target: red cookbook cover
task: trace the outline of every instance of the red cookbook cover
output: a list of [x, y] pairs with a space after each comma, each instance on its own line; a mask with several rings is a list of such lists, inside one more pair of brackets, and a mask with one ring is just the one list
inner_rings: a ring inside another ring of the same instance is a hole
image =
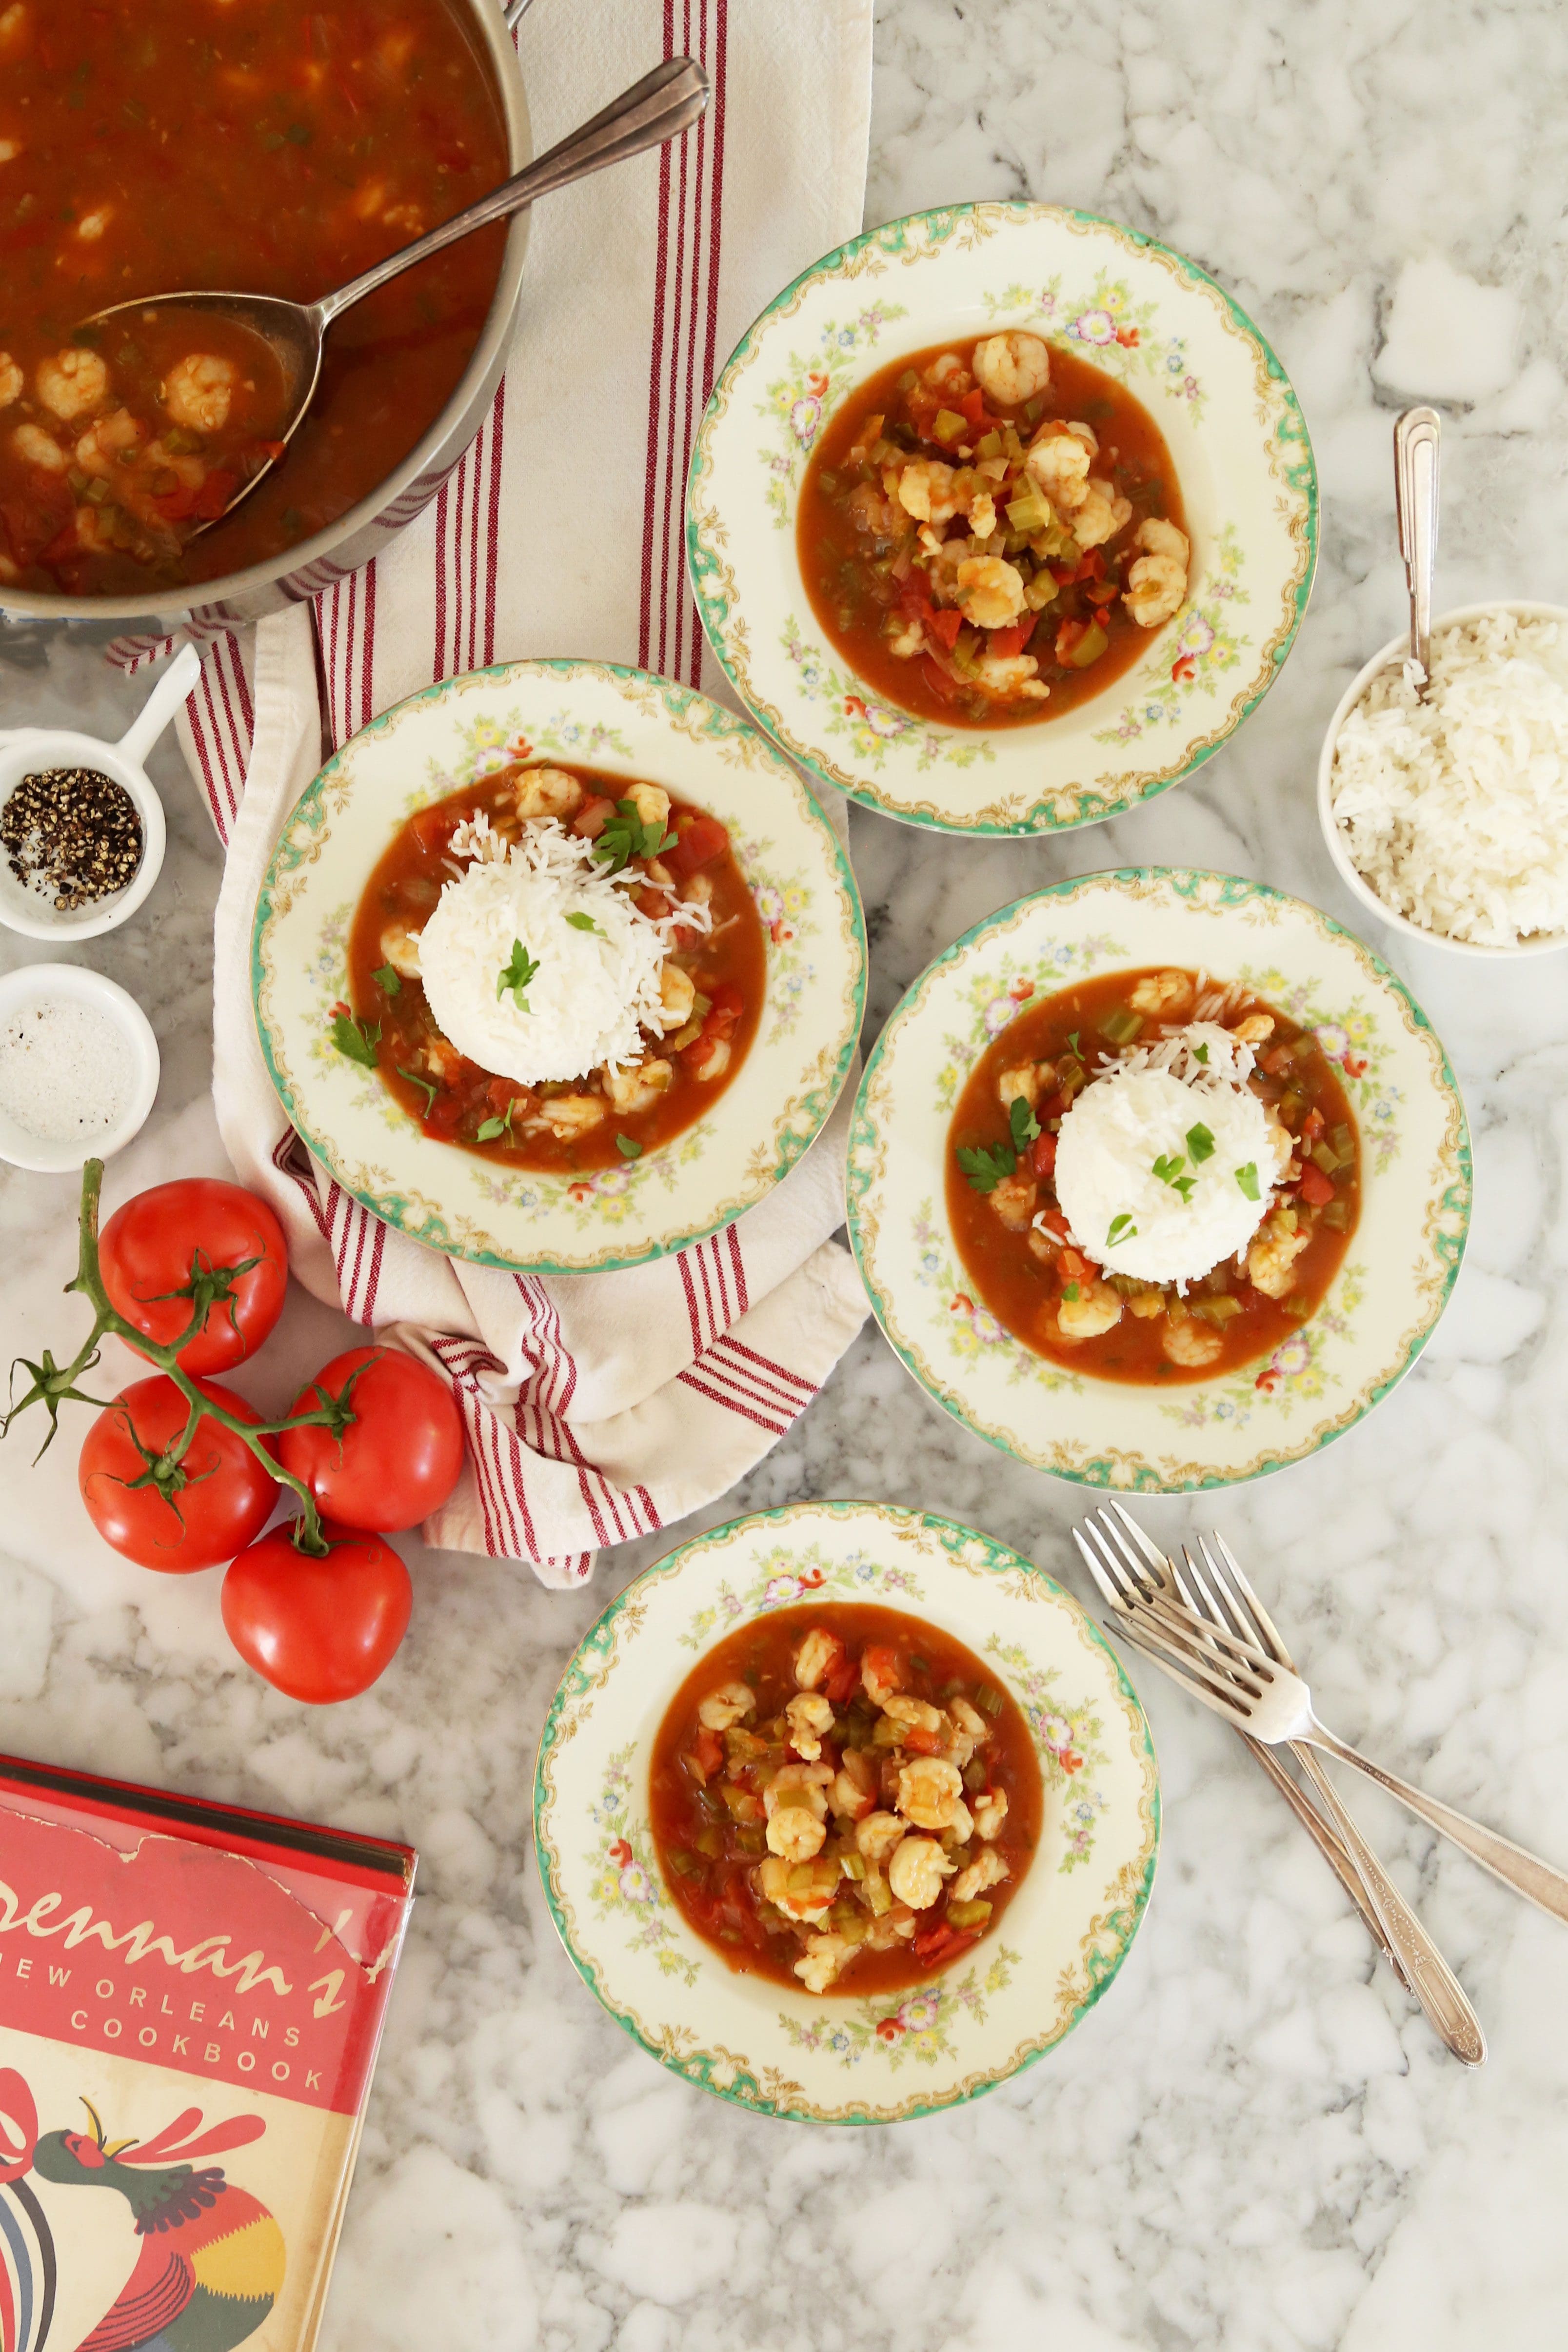
[[395, 1966], [410, 1909], [416, 1855], [404, 1846], [0, 1757], [0, 2352], [309, 2352], [317, 2333]]

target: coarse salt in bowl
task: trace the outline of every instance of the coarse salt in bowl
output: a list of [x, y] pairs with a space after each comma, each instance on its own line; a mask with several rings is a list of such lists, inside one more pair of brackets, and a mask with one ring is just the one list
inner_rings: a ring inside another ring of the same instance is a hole
[[[1533, 600], [1494, 600], [1458, 607], [1433, 620], [1435, 659], [1447, 633], [1501, 616], [1555, 625], [1559, 634], [1555, 648], [1563, 698], [1563, 751], [1560, 754], [1541, 741], [1541, 727], [1520, 707], [1504, 729], [1471, 728], [1458, 737], [1459, 753], [1474, 775], [1482, 762], [1492, 766], [1501, 787], [1513, 797], [1512, 822], [1522, 829], [1554, 824], [1555, 839], [1542, 832], [1526, 863], [1538, 878], [1542, 861], [1550, 859], [1561, 899], [1568, 904], [1568, 608]], [[1330, 721], [1319, 760], [1318, 808], [1321, 829], [1335, 868], [1353, 896], [1385, 924], [1407, 936], [1451, 952], [1481, 959], [1510, 959], [1543, 954], [1568, 945], [1568, 923], [1520, 936], [1510, 943], [1459, 937], [1415, 920], [1383, 898], [1352, 856], [1351, 835], [1336, 813], [1336, 793], [1343, 791], [1343, 775], [1336, 767], [1346, 721], [1363, 703], [1375, 680], [1396, 678], [1408, 655], [1408, 636], [1403, 633], [1376, 653], [1348, 687]], [[1466, 839], [1462, 828], [1456, 839], [1456, 888], [1478, 870], [1496, 827], [1479, 829]], [[1542, 759], [1553, 761], [1548, 791], [1540, 790]], [[1506, 877], [1493, 876], [1494, 909], [1508, 886]], [[1449, 812], [1450, 822], [1460, 815], [1458, 803]]]
[[46, 1172], [75, 1171], [90, 1157], [106, 1159], [130, 1142], [144, 1123], [155, 1097], [161, 1068], [155, 1035], [141, 1006], [118, 984], [87, 967], [37, 963], [0, 978], [0, 1158], [24, 1169]]

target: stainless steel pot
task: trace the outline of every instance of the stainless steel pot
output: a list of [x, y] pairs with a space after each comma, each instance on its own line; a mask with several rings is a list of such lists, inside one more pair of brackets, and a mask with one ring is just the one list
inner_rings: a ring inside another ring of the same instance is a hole
[[[184, 589], [159, 592], [166, 601], [6, 591], [0, 607], [6, 616], [121, 624], [128, 629], [171, 631], [189, 620], [207, 626], [243, 624], [320, 594], [332, 581], [360, 568], [385, 546], [427, 502], [472, 442], [489, 410], [506, 363], [521, 291], [530, 218], [526, 212], [511, 221], [502, 267], [487, 320], [465, 372], [443, 410], [420, 441], [373, 492], [324, 530], [274, 560]], [[510, 33], [529, 0], [453, 0], [470, 18], [495, 73], [506, 122], [510, 173], [532, 159], [532, 142], [524, 84]]]

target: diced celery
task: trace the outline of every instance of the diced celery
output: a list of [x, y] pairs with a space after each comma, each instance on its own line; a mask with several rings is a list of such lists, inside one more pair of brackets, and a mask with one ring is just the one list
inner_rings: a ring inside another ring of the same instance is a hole
[[1056, 599], [1059, 592], [1050, 573], [1042, 568], [1026, 586], [1024, 593], [1026, 605], [1029, 610], [1038, 613], [1047, 608]]
[[996, 429], [986, 433], [976, 445], [976, 456], [982, 459], [994, 459], [1004, 457], [1004, 444], [1002, 435]]
[[698, 1832], [693, 1843], [698, 1853], [711, 1859], [719, 1858], [723, 1850], [722, 1833], [715, 1824], [705, 1824]]
[[892, 1907], [893, 1898], [886, 1882], [879, 1873], [868, 1874], [866, 1884], [868, 1906], [875, 1916], [882, 1916]]
[[964, 1788], [972, 1794], [985, 1787], [987, 1777], [987, 1768], [977, 1759], [973, 1759], [964, 1769], [962, 1776]]
[[1349, 1221], [1348, 1204], [1341, 1198], [1325, 1205], [1321, 1213], [1320, 1222], [1327, 1228], [1342, 1232], [1348, 1230]]
[[1067, 658], [1069, 666], [1080, 669], [1089, 667], [1105, 652], [1109, 642], [1107, 633], [1100, 622], [1096, 621], [1089, 625], [1084, 635], [1073, 647]]
[[898, 391], [906, 394], [916, 386], [919, 381], [918, 372], [912, 369], [908, 369], [902, 373], [898, 381]]
[[1003, 1710], [1004, 1701], [1000, 1691], [990, 1685], [984, 1685], [975, 1693], [975, 1704], [982, 1712], [993, 1717], [999, 1717]]
[[993, 1907], [988, 1901], [975, 1899], [964, 1902], [949, 1902], [946, 1912], [947, 1923], [953, 1927], [963, 1929], [982, 1926], [989, 1920]]
[[939, 410], [931, 427], [931, 436], [944, 446], [953, 445], [961, 441], [969, 428], [963, 415], [952, 410], [944, 408]]
[[1025, 454], [1025, 446], [1015, 426], [1009, 422], [1003, 428], [1003, 439], [1005, 454], [1016, 462], [1021, 462]]
[[1032, 425], [1037, 422], [1045, 404], [1044, 394], [1037, 394], [1024, 404], [1023, 415], [1026, 422]]
[[1310, 1315], [1310, 1304], [1305, 1294], [1298, 1291], [1290, 1294], [1281, 1303], [1284, 1313], [1292, 1319], [1304, 1320]]
[[1053, 520], [1049, 502], [1036, 489], [1032, 488], [1008, 504], [1006, 513], [1010, 526], [1026, 536], [1034, 532], [1045, 530]]
[[1195, 1318], [1219, 1327], [1243, 1312], [1241, 1302], [1232, 1295], [1202, 1297], [1189, 1301], [1189, 1311]]
[[1340, 1157], [1331, 1145], [1320, 1140], [1313, 1146], [1310, 1155], [1311, 1160], [1323, 1173], [1331, 1177], [1337, 1171], [1341, 1163]]
[[846, 1851], [839, 1856], [845, 1875], [856, 1882], [862, 1882], [866, 1874], [866, 1863], [858, 1852]]
[[1351, 1129], [1347, 1124], [1342, 1122], [1335, 1125], [1331, 1131], [1330, 1139], [1338, 1155], [1341, 1165], [1349, 1165], [1354, 1159], [1354, 1146]]
[[735, 1833], [737, 1842], [742, 1852], [751, 1856], [761, 1856], [766, 1850], [765, 1831], [761, 1824], [747, 1823], [740, 1826]]
[[691, 1879], [698, 1879], [705, 1875], [702, 1863], [694, 1853], [683, 1849], [672, 1850], [669, 1857], [670, 1864], [681, 1876]]
[[1100, 1024], [1101, 1033], [1116, 1045], [1125, 1045], [1131, 1043], [1140, 1033], [1143, 1024], [1142, 1016], [1131, 1012], [1129, 1008], [1117, 1006]]
[[952, 658], [956, 668], [962, 673], [973, 672], [981, 649], [981, 639], [978, 632], [966, 625], [961, 627], [952, 648]]
[[814, 1882], [814, 1868], [810, 1862], [795, 1864], [790, 1868], [786, 1883], [788, 1891], [792, 1894], [805, 1894], [812, 1888]]

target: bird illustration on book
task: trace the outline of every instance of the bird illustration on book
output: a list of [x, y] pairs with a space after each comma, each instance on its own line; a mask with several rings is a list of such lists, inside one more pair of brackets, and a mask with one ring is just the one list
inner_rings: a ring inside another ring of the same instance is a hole
[[[21, 2174], [29, 2168], [47, 2183], [114, 2189], [128, 2201], [141, 2248], [134, 2266], [110, 2309], [74, 2347], [58, 2352], [234, 2352], [266, 2321], [282, 2287], [286, 2264], [284, 2238], [274, 2217], [251, 2193], [228, 2181], [221, 2166], [201, 2161], [251, 2143], [267, 2129], [262, 2116], [239, 2116], [201, 2133], [202, 2110], [188, 2108], [150, 2140], [110, 2140], [91, 2102], [82, 2098], [92, 2128], [37, 2133], [36, 2112], [20, 2076], [0, 2071], [0, 2121], [20, 2129], [14, 2153], [0, 2137], [0, 2239], [7, 2242], [18, 2291], [14, 2299], [0, 2266], [0, 2352], [43, 2352], [56, 2289], [56, 2254], [45, 2219]], [[4, 2192], [32, 2218], [36, 2262], [8, 2221]]]

